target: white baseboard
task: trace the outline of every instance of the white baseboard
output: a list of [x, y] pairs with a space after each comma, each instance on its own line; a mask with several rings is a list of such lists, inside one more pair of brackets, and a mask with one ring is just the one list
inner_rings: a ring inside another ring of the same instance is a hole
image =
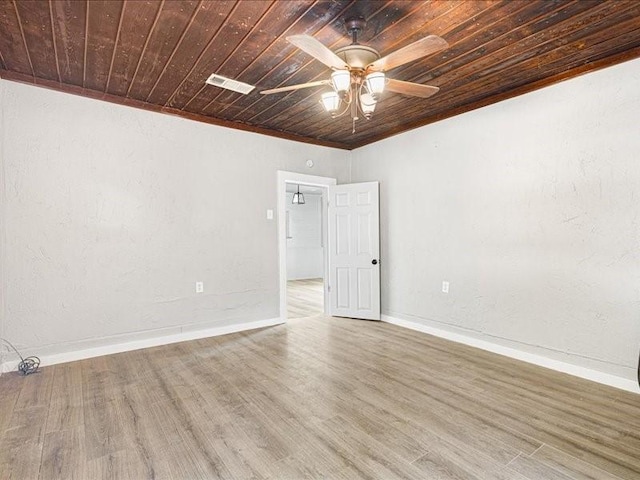
[[635, 381], [587, 368], [556, 360], [540, 355], [530, 353], [461, 334], [429, 326], [416, 322], [400, 319], [382, 314], [382, 320], [395, 325], [421, 332], [502, 355], [561, 372], [634, 393], [640, 393], [640, 388]]
[[[224, 326], [213, 327], [195, 330], [182, 331], [178, 333], [160, 335], [129, 341], [121, 341], [122, 337], [118, 336], [116, 340], [108, 337], [102, 340], [105, 344], [88, 348], [71, 350], [40, 356], [42, 366], [46, 366], [96, 357], [146, 348], [192, 340], [217, 336], [244, 331], [273, 326], [284, 323], [281, 318], [274, 318]], [[18, 360], [11, 360], [3, 363], [0, 367], [0, 372], [7, 372], [17, 370]]]

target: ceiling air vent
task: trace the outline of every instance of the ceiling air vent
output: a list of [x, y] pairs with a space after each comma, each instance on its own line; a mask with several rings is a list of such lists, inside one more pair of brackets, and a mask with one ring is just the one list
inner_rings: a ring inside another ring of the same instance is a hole
[[206, 83], [214, 86], [234, 91], [239, 93], [246, 94], [250, 93], [255, 87], [251, 85], [231, 79], [225, 77], [217, 74], [213, 74], [207, 79]]

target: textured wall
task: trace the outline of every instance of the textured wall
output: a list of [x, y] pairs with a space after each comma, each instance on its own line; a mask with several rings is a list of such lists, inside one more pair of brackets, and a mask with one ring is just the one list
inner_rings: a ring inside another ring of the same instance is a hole
[[[5, 276], [5, 266], [6, 262], [5, 249], [5, 202], [4, 161], [4, 154], [5, 138], [3, 124], [4, 126], [4, 111], [2, 107], [2, 102], [0, 101], [0, 337], [5, 337], [4, 326], [5, 320], [4, 294], [6, 285]], [[6, 351], [2, 345], [0, 345], [0, 367], [4, 361]], [[0, 100], [4, 98], [3, 94], [5, 82], [0, 80]]]
[[[2, 81], [3, 143], [7, 211], [1, 220], [6, 230], [5, 335], [28, 351], [50, 353], [104, 343], [103, 338], [151, 336], [170, 329], [194, 329], [278, 317], [277, 220], [266, 220], [266, 208], [276, 209], [276, 170], [286, 170], [335, 177], [341, 182], [349, 181], [349, 153], [204, 124], [23, 85]], [[204, 281], [205, 294], [195, 294], [194, 282]], [[307, 159], [315, 161], [313, 170], [304, 166]]]
[[[380, 180], [381, 187], [382, 313], [461, 333], [633, 380], [640, 341], [640, 265], [639, 261], [640, 143], [640, 88], [640, 60], [632, 61], [400, 135], [354, 151], [352, 158], [352, 181]], [[450, 281], [450, 294], [441, 293], [442, 280]]]
[[287, 280], [324, 278], [324, 252], [322, 242], [322, 195], [305, 194], [305, 204], [299, 205], [292, 205], [293, 193], [287, 193], [286, 207], [289, 217], [289, 223], [287, 245]]

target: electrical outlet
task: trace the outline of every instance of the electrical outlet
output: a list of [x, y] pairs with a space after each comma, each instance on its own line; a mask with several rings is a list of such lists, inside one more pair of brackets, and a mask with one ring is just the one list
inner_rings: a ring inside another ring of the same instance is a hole
[[443, 281], [442, 284], [442, 292], [445, 293], [449, 293], [449, 282], [447, 281]]
[[196, 282], [195, 287], [196, 293], [203, 293], [204, 291], [204, 286], [203, 282], [198, 281], [200, 282]]

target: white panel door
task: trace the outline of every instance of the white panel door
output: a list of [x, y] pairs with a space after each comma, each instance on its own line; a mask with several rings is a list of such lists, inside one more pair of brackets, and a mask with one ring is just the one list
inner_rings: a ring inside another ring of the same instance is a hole
[[329, 221], [330, 311], [331, 315], [361, 319], [380, 320], [379, 219], [379, 192], [378, 181], [364, 183], [329, 186], [329, 202], [328, 213]]

